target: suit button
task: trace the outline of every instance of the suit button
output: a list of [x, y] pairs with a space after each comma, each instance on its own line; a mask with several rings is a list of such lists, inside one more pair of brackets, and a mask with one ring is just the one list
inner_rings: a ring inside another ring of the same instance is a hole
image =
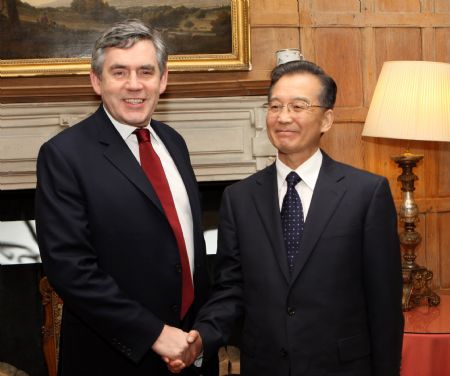
[[288, 307], [287, 310], [287, 314], [290, 316], [294, 316], [295, 314], [295, 309], [291, 307]]
[[286, 349], [282, 348], [280, 351], [280, 354], [282, 358], [286, 358], [288, 355], [288, 353]]
[[175, 304], [173, 306], [172, 304], [172, 308], [171, 306], [172, 311], [177, 312], [179, 311], [179, 306]]
[[175, 268], [178, 273], [182, 273], [182, 267], [180, 263], [177, 263], [175, 266]]

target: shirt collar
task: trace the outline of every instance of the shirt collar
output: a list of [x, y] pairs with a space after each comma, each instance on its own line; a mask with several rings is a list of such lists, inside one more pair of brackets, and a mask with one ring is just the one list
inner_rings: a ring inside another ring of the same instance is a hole
[[[109, 118], [116, 129], [124, 140], [127, 140], [130, 135], [137, 129], [137, 127], [128, 125], [120, 122], [115, 119], [108, 111], [104, 105], [103, 107], [105, 111], [105, 112]], [[157, 137], [155, 132], [149, 123], [145, 128], [147, 128], [150, 132], [152, 139], [152, 143], [154, 139], [155, 140], [159, 143], [159, 138]]]
[[[301, 178], [304, 183], [313, 191], [317, 181], [319, 173], [323, 158], [323, 156], [319, 148], [309, 159], [308, 159], [299, 166], [295, 171]], [[277, 156], [276, 163], [278, 186], [280, 187], [286, 183], [286, 178], [289, 173], [294, 170], [284, 164]]]

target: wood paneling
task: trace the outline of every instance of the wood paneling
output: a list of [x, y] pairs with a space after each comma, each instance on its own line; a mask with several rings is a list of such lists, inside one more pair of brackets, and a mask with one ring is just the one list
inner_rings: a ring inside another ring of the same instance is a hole
[[[401, 198], [400, 183], [396, 180], [402, 171], [390, 157], [398, 155], [405, 151], [405, 146], [403, 146], [396, 141], [387, 139], [363, 138], [364, 156], [364, 168], [375, 173], [386, 176], [389, 181], [392, 193], [395, 199], [399, 200]], [[361, 123], [361, 132], [363, 127]]]
[[331, 76], [335, 78], [338, 88], [337, 99], [337, 106], [344, 107], [357, 107], [363, 105], [363, 96], [362, 73], [361, 34], [359, 28], [317, 28], [315, 31], [315, 37], [314, 39], [316, 47], [315, 56], [315, 61], [328, 72]]
[[436, 174], [434, 183], [436, 188], [435, 195], [439, 197], [450, 197], [450, 170], [449, 166], [450, 160], [450, 143], [439, 143], [436, 147], [436, 157], [435, 170]]
[[[276, 64], [276, 51], [283, 48], [300, 48], [299, 32], [298, 28], [288, 27], [290, 28], [284, 28], [269, 27], [265, 28], [258, 28], [254, 29], [251, 37], [253, 49], [252, 52], [254, 58], [253, 63], [253, 69], [257, 71], [262, 71], [267, 72], [267, 77], [269, 77], [269, 73]], [[264, 40], [264, 44], [260, 42]]]
[[449, 229], [450, 217], [450, 212], [447, 211], [439, 214], [439, 225], [438, 229], [439, 239], [439, 247], [438, 254], [440, 258], [439, 260], [440, 282], [440, 288], [450, 289], [450, 233]]
[[436, 7], [436, 12], [441, 12], [446, 13], [450, 12], [450, 1], [446, 0], [436, 0], [436, 4], [435, 9]]
[[376, 10], [383, 12], [420, 12], [421, 4], [420, 0], [376, 0]]
[[392, 28], [377, 28], [375, 31], [375, 43], [377, 74], [378, 75], [381, 70], [384, 61], [405, 60], [422, 60], [422, 54], [421, 31], [419, 28]]
[[[436, 28], [436, 43], [435, 47], [436, 51], [436, 61], [445, 62], [450, 62], [450, 28], [449, 27], [445, 28]], [[450, 19], [450, 12], [448, 16]], [[450, 0], [449, 3], [450, 5]]]
[[[416, 224], [416, 231], [417, 231], [421, 234], [422, 238], [422, 240], [419, 244], [416, 249], [416, 253], [417, 257], [416, 259], [416, 263], [420, 265], [427, 265], [427, 242], [426, 238], [427, 218], [422, 212], [420, 215], [419, 213], [419, 219], [417, 223]], [[401, 221], [399, 224], [402, 225]]]
[[[333, 158], [358, 168], [364, 168], [363, 147], [361, 137], [361, 128], [360, 124], [354, 123], [335, 123], [329, 131], [323, 135], [321, 143], [322, 148]], [[348, 147], [348, 145], [352, 145], [352, 147]]]
[[361, 2], [358, 0], [336, 0], [332, 1], [326, 0], [312, 0], [312, 10], [316, 12], [356, 12], [360, 11]]
[[252, 27], [263, 25], [298, 26], [299, 19], [298, 14], [298, 5], [296, 0], [277, 0], [279, 1], [268, 0], [250, 1], [250, 14]]

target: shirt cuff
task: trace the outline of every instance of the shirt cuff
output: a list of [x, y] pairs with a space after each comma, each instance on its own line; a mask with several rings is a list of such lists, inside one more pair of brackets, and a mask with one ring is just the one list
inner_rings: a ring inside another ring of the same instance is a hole
[[198, 356], [194, 362], [194, 366], [197, 367], [201, 367], [203, 363], [203, 351], [202, 351], [199, 356]]

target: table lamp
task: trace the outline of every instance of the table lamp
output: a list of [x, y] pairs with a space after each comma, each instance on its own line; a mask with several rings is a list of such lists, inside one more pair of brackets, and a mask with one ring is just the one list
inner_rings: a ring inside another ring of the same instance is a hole
[[[437, 141], [450, 142], [450, 64], [445, 63], [422, 61], [390, 61], [384, 63], [376, 86], [363, 130], [362, 136], [408, 140]], [[421, 235], [415, 230], [419, 212], [413, 196], [415, 182], [418, 178], [412, 170], [424, 156], [410, 153], [408, 146], [403, 154], [391, 157], [395, 161], [402, 171], [397, 180], [401, 182], [402, 200], [399, 212], [400, 223], [404, 226], [399, 235], [402, 251], [403, 292], [402, 303], [403, 310], [407, 311], [425, 302], [430, 306], [437, 306], [441, 299], [430, 287], [433, 276], [433, 272], [415, 263], [416, 255], [415, 249], [421, 240]]]

